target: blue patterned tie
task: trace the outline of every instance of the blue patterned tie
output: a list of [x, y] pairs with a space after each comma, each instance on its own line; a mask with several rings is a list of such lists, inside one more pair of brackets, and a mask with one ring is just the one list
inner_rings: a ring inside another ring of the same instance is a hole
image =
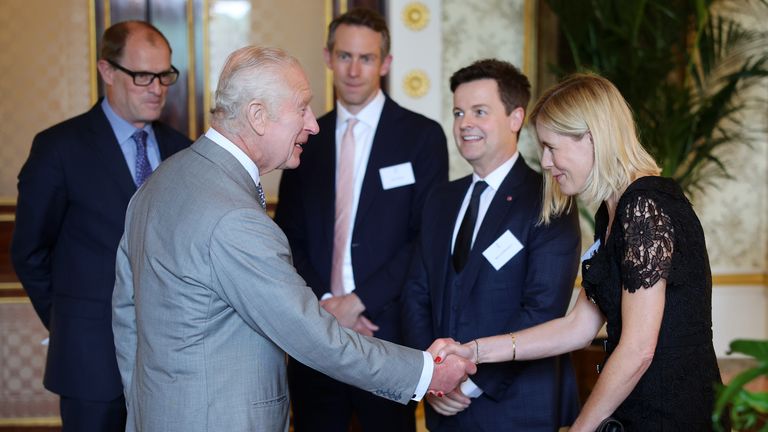
[[263, 209], [266, 209], [266, 201], [265, 196], [262, 185], [260, 183], [256, 186], [257, 190], [257, 193], [259, 201], [260, 204]]
[[132, 136], [132, 138], [136, 144], [135, 182], [137, 187], [141, 186], [146, 179], [151, 175], [152, 169], [147, 156], [147, 138], [148, 134], [146, 131], [139, 129]]

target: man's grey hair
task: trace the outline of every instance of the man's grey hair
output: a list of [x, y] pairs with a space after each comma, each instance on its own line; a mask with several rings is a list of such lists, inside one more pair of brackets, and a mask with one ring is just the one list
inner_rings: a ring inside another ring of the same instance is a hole
[[290, 90], [282, 80], [282, 73], [290, 66], [300, 67], [299, 61], [281, 49], [253, 46], [246, 46], [235, 51], [229, 55], [222, 70], [215, 93], [214, 106], [211, 110], [214, 123], [224, 128], [230, 132], [238, 131], [243, 114], [244, 107], [253, 100], [258, 100], [266, 105], [269, 118], [274, 120], [277, 110], [276, 104], [280, 103]]

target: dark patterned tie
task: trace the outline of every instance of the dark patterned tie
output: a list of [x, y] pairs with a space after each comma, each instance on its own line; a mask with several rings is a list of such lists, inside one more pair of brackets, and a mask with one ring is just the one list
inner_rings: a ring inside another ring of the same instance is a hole
[[135, 182], [137, 187], [141, 186], [144, 182], [152, 173], [152, 168], [149, 162], [147, 154], [147, 138], [148, 134], [146, 131], [139, 129], [132, 136], [132, 138], [136, 144]]
[[468, 259], [472, 244], [472, 239], [479, 210], [479, 202], [480, 196], [488, 185], [483, 181], [479, 181], [474, 184], [469, 204], [466, 211], [458, 232], [454, 246], [453, 261], [454, 268], [457, 273], [461, 272]]
[[263, 209], [266, 209], [266, 200], [263, 188], [261, 184], [260, 183], [256, 186], [257, 192], [257, 196], [260, 204]]

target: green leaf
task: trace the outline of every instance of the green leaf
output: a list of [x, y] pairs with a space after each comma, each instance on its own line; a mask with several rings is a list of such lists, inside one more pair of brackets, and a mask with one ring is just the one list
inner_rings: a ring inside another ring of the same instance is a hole
[[731, 342], [729, 354], [734, 352], [749, 355], [761, 362], [768, 362], [768, 340], [749, 340], [739, 339]]

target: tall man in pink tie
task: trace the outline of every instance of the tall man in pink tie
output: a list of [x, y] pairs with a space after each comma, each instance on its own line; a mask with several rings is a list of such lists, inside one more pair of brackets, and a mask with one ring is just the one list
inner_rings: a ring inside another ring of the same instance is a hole
[[[299, 169], [283, 172], [275, 218], [288, 237], [297, 269], [321, 300], [323, 307], [334, 315], [343, 326], [393, 342], [402, 342], [399, 297], [419, 228], [422, 206], [433, 185], [447, 181], [447, 143], [441, 128], [436, 122], [399, 106], [381, 90], [381, 80], [388, 72], [392, 57], [389, 53], [390, 39], [386, 23], [376, 11], [356, 8], [334, 20], [329, 26], [327, 46], [324, 51], [327, 66], [333, 71], [337, 98], [336, 108], [319, 119], [320, 133], [308, 139]], [[345, 432], [354, 414], [364, 431], [411, 431], [415, 429], [414, 405], [402, 406], [371, 395], [322, 375], [292, 360], [289, 365], [289, 379], [296, 431]]]

